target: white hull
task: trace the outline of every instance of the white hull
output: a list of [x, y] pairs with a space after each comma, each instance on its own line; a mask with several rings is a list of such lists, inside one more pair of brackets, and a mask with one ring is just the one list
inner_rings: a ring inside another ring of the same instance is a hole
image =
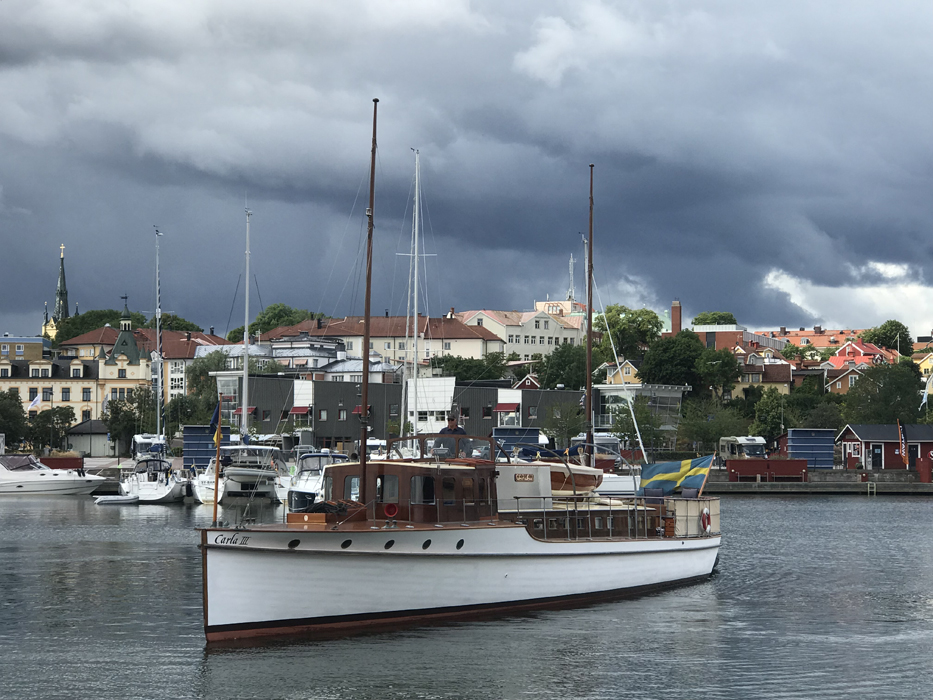
[[[214, 474], [201, 474], [193, 483], [193, 491], [195, 499], [202, 504], [213, 504], [215, 500]], [[224, 491], [224, 479], [218, 480], [218, 486], [222, 499]]]
[[13, 472], [3, 472], [0, 478], [0, 495], [89, 495], [107, 480], [102, 477], [89, 475], [81, 476], [71, 470], [63, 471], [43, 469], [27, 472], [22, 477]]
[[[209, 641], [261, 635], [349, 630], [397, 621], [427, 620], [481, 610], [518, 610], [559, 604], [564, 601], [625, 595], [708, 577], [714, 568], [721, 537], [692, 539], [604, 540], [549, 542], [533, 539], [523, 527], [504, 525], [495, 526], [451, 527], [418, 530], [388, 529], [377, 531], [303, 531], [299, 528], [276, 531], [202, 530], [205, 585], [205, 629]], [[307, 591], [307, 595], [282, 597], [268, 594], [271, 580], [284, 590]], [[395, 542], [389, 551], [385, 547], [389, 539]], [[373, 582], [378, 581], [378, 594], [374, 593]], [[345, 550], [341, 543], [352, 541]], [[431, 539], [429, 550], [422, 548]]]
[[173, 478], [167, 482], [163, 481], [154, 482], [146, 481], [141, 481], [131, 478], [124, 488], [128, 495], [137, 496], [140, 504], [163, 504], [180, 502], [184, 499], [186, 490], [186, 480], [179, 481]]
[[221, 494], [220, 503], [224, 503], [224, 499], [239, 497], [279, 499], [277, 485], [278, 476], [274, 471], [266, 469], [258, 469], [238, 467], [227, 467], [224, 471], [223, 486]]
[[110, 495], [108, 496], [101, 496], [95, 499], [95, 505], [137, 505], [139, 502], [139, 497], [132, 495]]

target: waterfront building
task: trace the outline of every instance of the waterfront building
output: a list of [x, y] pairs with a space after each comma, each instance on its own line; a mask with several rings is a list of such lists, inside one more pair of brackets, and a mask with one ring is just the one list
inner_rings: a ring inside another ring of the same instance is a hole
[[906, 463], [901, 451], [901, 435], [896, 424], [847, 424], [835, 439], [836, 445], [841, 445], [844, 463], [847, 468], [861, 468], [871, 470], [892, 470], [915, 469], [918, 458], [933, 459], [933, 425], [919, 424], [902, 426], [904, 433], [904, 443], [907, 448]]
[[[539, 302], [534, 311], [473, 310], [456, 313], [457, 317], [465, 324], [472, 327], [479, 327], [492, 332], [503, 342], [504, 352], [507, 356], [514, 353], [524, 360], [530, 360], [534, 354], [547, 355], [562, 344], [585, 344], [585, 307], [574, 302]], [[580, 313], [578, 307], [582, 307], [584, 313]], [[565, 309], [572, 312], [565, 314]]]

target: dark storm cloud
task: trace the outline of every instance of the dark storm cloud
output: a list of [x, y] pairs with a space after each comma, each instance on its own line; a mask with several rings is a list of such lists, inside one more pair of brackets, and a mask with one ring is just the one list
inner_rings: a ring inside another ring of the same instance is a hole
[[[931, 76], [930, 15], [924, 3], [804, 3], [512, 2], [435, 1], [310, 3], [220, 1], [131, 3], [4, 0], [0, 7], [0, 223], [5, 249], [0, 265], [7, 290], [0, 302], [1, 331], [35, 333], [44, 301], [53, 299], [59, 243], [65, 243], [70, 296], [85, 309], [117, 306], [124, 290], [150, 310], [154, 222], [162, 228], [164, 308], [219, 331], [242, 322], [232, 300], [243, 266], [245, 196], [254, 212], [252, 267], [264, 305], [277, 301], [334, 314], [359, 313], [360, 248], [367, 191], [372, 96], [380, 97], [375, 308], [399, 311], [407, 276], [406, 252], [414, 146], [421, 150], [428, 221], [426, 295], [433, 314], [450, 308], [529, 308], [533, 301], [567, 294], [569, 255], [582, 258], [580, 233], [587, 230], [588, 162], [596, 163], [596, 269], [604, 302], [667, 308], [679, 296], [688, 314], [728, 308], [746, 325], [810, 325], [827, 317], [858, 325], [865, 315], [897, 316], [898, 309], [867, 309], [859, 291], [931, 279]], [[583, 264], [577, 264], [577, 295], [582, 298]]]

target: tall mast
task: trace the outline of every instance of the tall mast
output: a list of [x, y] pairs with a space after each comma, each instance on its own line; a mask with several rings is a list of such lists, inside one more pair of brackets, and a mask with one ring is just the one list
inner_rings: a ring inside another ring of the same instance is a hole
[[373, 98], [373, 128], [371, 158], [371, 171], [369, 201], [369, 206], [366, 211], [368, 222], [367, 241], [366, 284], [364, 318], [364, 331], [362, 359], [363, 367], [360, 416], [361, 426], [360, 459], [360, 474], [359, 497], [362, 503], [367, 503], [366, 490], [366, 464], [367, 460], [366, 443], [368, 436], [369, 419], [368, 410], [369, 356], [371, 309], [372, 244], [373, 240], [374, 218], [374, 192], [377, 142], [376, 138], [378, 98]]
[[157, 400], [158, 404], [157, 415], [157, 434], [161, 437], [164, 424], [164, 392], [162, 348], [161, 313], [160, 276], [159, 261], [159, 239], [163, 234], [154, 226], [156, 238], [156, 306], [155, 310], [157, 354]]
[[413, 222], [414, 300], [414, 314], [413, 375], [413, 396], [412, 409], [414, 417], [413, 424], [413, 434], [418, 435], [418, 402], [419, 346], [418, 342], [419, 332], [419, 286], [420, 248], [419, 239], [420, 217], [420, 156], [419, 151], [415, 149], [415, 181]]
[[243, 387], [241, 409], [241, 435], [248, 436], [249, 418], [248, 385], [249, 333], [249, 314], [250, 244], [250, 223], [251, 211], [246, 207], [246, 241], [245, 264], [245, 312], [244, 335], [243, 376]]
[[589, 223], [587, 253], [588, 257], [587, 272], [587, 339], [585, 406], [587, 431], [586, 436], [586, 453], [592, 456], [594, 439], [593, 435], [592, 390], [592, 308], [593, 242], [593, 212], [594, 208], [593, 185], [593, 177], [594, 163], [589, 165], [590, 171], [589, 207]]

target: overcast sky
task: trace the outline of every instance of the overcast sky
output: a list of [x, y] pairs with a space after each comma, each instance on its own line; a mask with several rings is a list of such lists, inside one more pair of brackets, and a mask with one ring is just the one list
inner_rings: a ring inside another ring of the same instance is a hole
[[[570, 255], [581, 261], [588, 222], [588, 163], [595, 163], [595, 272], [601, 302], [666, 309], [679, 297], [688, 317], [705, 310], [728, 310], [752, 329], [781, 326], [870, 326], [897, 317], [922, 336], [933, 328], [933, 80], [933, 14], [929, 2], [790, 1], [666, 2], [388, 0], [319, 2], [212, 0], [0, 0], [0, 332], [34, 336], [40, 329], [44, 301], [53, 305], [60, 244], [64, 244], [71, 309], [119, 308], [125, 292], [132, 310], [153, 312], [155, 225], [161, 229], [162, 308], [223, 334], [242, 323], [246, 197], [251, 211], [251, 316], [274, 301], [333, 315], [362, 313], [361, 272], [374, 96], [380, 98], [373, 313], [404, 313], [409, 241], [414, 146], [421, 152], [426, 228], [424, 296], [430, 313], [480, 308], [529, 309], [536, 300], [567, 297]], [[583, 265], [575, 273], [577, 297], [583, 299]]]

